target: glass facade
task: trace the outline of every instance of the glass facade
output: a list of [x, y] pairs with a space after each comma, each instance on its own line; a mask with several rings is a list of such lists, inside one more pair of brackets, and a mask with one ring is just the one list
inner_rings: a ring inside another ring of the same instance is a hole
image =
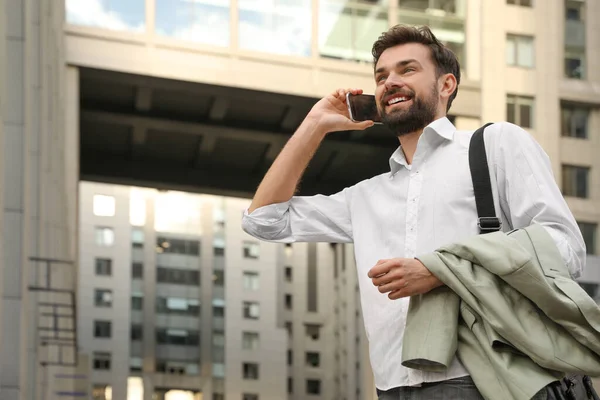
[[146, 26], [146, 0], [66, 0], [66, 19], [69, 24], [88, 26], [118, 31], [143, 32]]
[[156, 33], [161, 36], [169, 37], [183, 41], [201, 43], [218, 46], [230, 46], [230, 8], [228, 0], [155, 0], [155, 21]]
[[386, 0], [366, 1], [353, 1], [349, 2], [337, 0], [319, 0], [319, 51], [321, 56], [330, 58], [361, 61], [368, 62], [372, 61], [371, 51], [373, 43], [381, 33], [388, 29], [388, 5]]
[[[117, 31], [146, 32], [146, 26], [154, 26], [154, 37], [225, 48], [237, 45], [238, 49], [255, 52], [304, 57], [314, 56], [313, 49], [322, 58], [366, 62], [372, 62], [371, 49], [374, 41], [392, 24], [429, 25], [439, 39], [453, 50], [464, 65], [466, 0], [318, 0], [315, 5], [312, 0], [237, 0], [237, 12], [233, 14], [230, 2], [225, 0], [66, 0], [67, 22], [73, 25], [97, 27]], [[146, 8], [153, 8], [154, 21], [146, 22]], [[234, 30], [231, 24], [234, 20], [237, 26]], [[319, 32], [315, 38], [312, 32]]]
[[286, 55], [311, 56], [311, 0], [238, 0], [239, 24], [239, 48], [248, 50]]

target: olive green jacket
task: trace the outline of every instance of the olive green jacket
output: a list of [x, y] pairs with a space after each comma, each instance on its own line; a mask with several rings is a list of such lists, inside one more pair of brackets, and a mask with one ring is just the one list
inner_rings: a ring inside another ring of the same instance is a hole
[[542, 226], [532, 226], [507, 233], [499, 232], [476, 236], [461, 242], [444, 247], [433, 253], [418, 257], [422, 263], [446, 285], [424, 295], [411, 297], [404, 338], [402, 358], [403, 366], [430, 371], [444, 371], [456, 355], [469, 372], [483, 396], [492, 400], [529, 399], [546, 385], [567, 373], [582, 373], [593, 376], [600, 376], [600, 308], [570, 276], [552, 239]]

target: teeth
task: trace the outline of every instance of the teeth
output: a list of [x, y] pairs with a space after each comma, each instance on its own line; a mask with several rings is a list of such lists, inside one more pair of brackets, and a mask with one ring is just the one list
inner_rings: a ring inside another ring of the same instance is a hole
[[399, 98], [394, 98], [389, 101], [388, 100], [388, 105], [397, 104], [395, 103], [407, 101], [409, 99], [406, 97], [397, 97]]

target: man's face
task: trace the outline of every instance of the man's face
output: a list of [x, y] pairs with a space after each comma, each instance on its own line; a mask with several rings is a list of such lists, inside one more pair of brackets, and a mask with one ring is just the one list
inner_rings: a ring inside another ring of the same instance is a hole
[[378, 110], [382, 118], [382, 122], [398, 136], [421, 130], [435, 119], [440, 103], [440, 98], [437, 84], [436, 69], [431, 57], [430, 50], [427, 46], [417, 43], [410, 43], [393, 47], [385, 50], [377, 62], [375, 75], [376, 87], [375, 94]]

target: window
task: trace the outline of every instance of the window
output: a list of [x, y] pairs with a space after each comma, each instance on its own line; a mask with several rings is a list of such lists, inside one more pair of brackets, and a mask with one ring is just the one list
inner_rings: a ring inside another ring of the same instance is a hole
[[565, 70], [565, 77], [573, 79], [585, 79], [585, 57], [584, 50], [572, 50], [566, 49], [565, 52], [564, 66]]
[[112, 259], [96, 258], [95, 261], [95, 271], [96, 275], [101, 276], [111, 276], [112, 274]]
[[212, 364], [213, 368], [213, 377], [220, 378], [224, 378], [225, 374], [225, 365], [222, 363], [214, 363]]
[[293, 365], [293, 350], [289, 349], [287, 351], [287, 363], [289, 366]]
[[312, 367], [319, 367], [320, 365], [320, 354], [317, 352], [307, 352], [306, 355], [306, 362], [307, 366]]
[[588, 192], [589, 168], [585, 167], [568, 165], [562, 165], [562, 189], [563, 195], [584, 198], [588, 198]]
[[141, 324], [133, 324], [131, 325], [130, 336], [132, 341], [138, 340], [142, 340], [143, 338], [143, 328]]
[[200, 254], [200, 241], [178, 239], [159, 237], [157, 239], [157, 253], [164, 253], [177, 254], [197, 256]]
[[132, 278], [142, 279], [143, 277], [143, 264], [141, 263], [132, 263]]
[[143, 366], [143, 361], [141, 357], [131, 357], [130, 360], [130, 371], [133, 372], [142, 372]]
[[588, 131], [589, 109], [566, 105], [563, 105], [561, 109], [561, 132], [562, 136], [567, 137], [586, 139], [588, 138]]
[[457, 8], [457, 0], [398, 0], [399, 8], [416, 10], [421, 12], [437, 10], [442, 11], [449, 14], [456, 14]]
[[256, 363], [243, 363], [242, 367], [243, 371], [243, 378], [245, 379], [254, 380], [258, 380], [259, 378], [259, 365]]
[[249, 319], [258, 319], [260, 314], [260, 308], [258, 303], [256, 302], [243, 302], [243, 310], [244, 318]]
[[571, 21], [584, 21], [585, 13], [584, 7], [585, 7], [584, 1], [574, 0], [567, 0], [565, 3], [565, 16], [566, 20]]
[[246, 291], [247, 290], [255, 291], [259, 289], [259, 274], [256, 272], [243, 271], [243, 287]]
[[579, 222], [578, 221], [578, 225], [583, 237], [586, 246], [586, 250], [587, 254], [591, 254], [592, 255], [596, 254], [595, 247], [596, 241], [597, 223]]
[[92, 400], [105, 400], [112, 399], [112, 386], [104, 384], [94, 384], [92, 390]]
[[225, 397], [223, 393], [217, 393], [213, 392], [212, 399], [213, 400], [225, 400]]
[[94, 215], [98, 216], [107, 217], [111, 217], [115, 215], [115, 211], [116, 207], [115, 198], [111, 196], [101, 195], [94, 195], [93, 200], [93, 209]]
[[183, 269], [161, 267], [157, 267], [157, 282], [162, 283], [166, 283], [186, 285], [191, 285], [198, 286], [200, 283], [200, 272], [198, 271]]
[[534, 0], [507, 0], [507, 4], [516, 5], [527, 7], [532, 7], [532, 1]]
[[194, 376], [199, 374], [199, 361], [188, 361], [170, 360], [166, 360], [162, 359], [156, 361], [156, 371], [159, 372], [174, 375], [189, 375]]
[[97, 370], [110, 370], [111, 368], [111, 353], [107, 352], [94, 352], [93, 355], [93, 368]]
[[135, 292], [137, 293], [132, 293], [131, 300], [131, 309], [134, 310], [139, 310], [137, 311], [143, 310], [143, 293]]
[[287, 331], [288, 335], [289, 338], [291, 339], [293, 335], [293, 323], [290, 321], [286, 321], [285, 323], [285, 327]]
[[213, 252], [214, 256], [224, 256], [225, 252], [225, 240], [222, 238], [215, 238], [213, 241]]
[[177, 329], [160, 329], [160, 328], [156, 330], [156, 340], [157, 344], [175, 345], [188, 346], [195, 346], [199, 345], [199, 332], [195, 330]]
[[250, 394], [244, 393], [242, 397], [242, 400], [259, 400], [259, 396], [256, 394]]
[[506, 41], [506, 59], [507, 65], [529, 68], [534, 67], [534, 38], [530, 36], [512, 35], [508, 33]]
[[292, 296], [291, 294], [285, 294], [285, 307], [287, 310], [291, 310], [293, 305]]
[[223, 318], [225, 315], [225, 313], [224, 306], [219, 306], [213, 305], [213, 317]]
[[200, 303], [198, 299], [190, 299], [174, 297], [157, 297], [156, 302], [156, 314], [177, 315], [198, 316], [200, 313]]
[[133, 228], [132, 231], [132, 244], [134, 248], [142, 248], [144, 245], [145, 238], [144, 231], [141, 229], [137, 228]]
[[225, 359], [225, 336], [223, 331], [213, 331], [212, 342], [212, 359], [213, 363], [224, 363]]
[[225, 345], [225, 341], [224, 332], [220, 331], [215, 331], [214, 330], [212, 339], [213, 341], [213, 346], [220, 347], [224, 347]]
[[94, 297], [95, 301], [95, 306], [98, 307], [112, 307], [112, 290], [106, 289], [95, 289], [95, 293]]
[[529, 97], [525, 97], [513, 95], [507, 95], [507, 121], [525, 128], [533, 128], [533, 115], [534, 99]]
[[312, 324], [305, 324], [306, 336], [312, 339], [313, 340], [317, 340], [319, 339], [320, 325]]
[[222, 270], [214, 270], [213, 273], [213, 282], [214, 286], [224, 287], [224, 271]]
[[111, 333], [112, 329], [112, 325], [110, 321], [105, 321], [97, 320], [95, 321], [94, 322], [94, 337], [99, 338], [109, 338], [113, 335]]
[[318, 395], [321, 393], [321, 384], [320, 380], [312, 379], [308, 379], [306, 382], [306, 388], [307, 394]]
[[286, 266], [285, 269], [285, 280], [288, 282], [292, 282], [293, 278], [293, 274], [292, 267], [290, 266]]
[[249, 242], [247, 241], [243, 243], [243, 254], [244, 258], [257, 259], [259, 258], [260, 250], [259, 243], [255, 242]]
[[293, 392], [293, 378], [288, 376], [287, 385], [288, 394], [292, 394]]
[[242, 348], [245, 350], [255, 350], [259, 348], [259, 333], [253, 332], [243, 332], [242, 335]]
[[114, 232], [112, 228], [104, 227], [95, 227], [95, 240], [97, 245], [104, 247], [111, 247], [114, 243], [115, 237]]

